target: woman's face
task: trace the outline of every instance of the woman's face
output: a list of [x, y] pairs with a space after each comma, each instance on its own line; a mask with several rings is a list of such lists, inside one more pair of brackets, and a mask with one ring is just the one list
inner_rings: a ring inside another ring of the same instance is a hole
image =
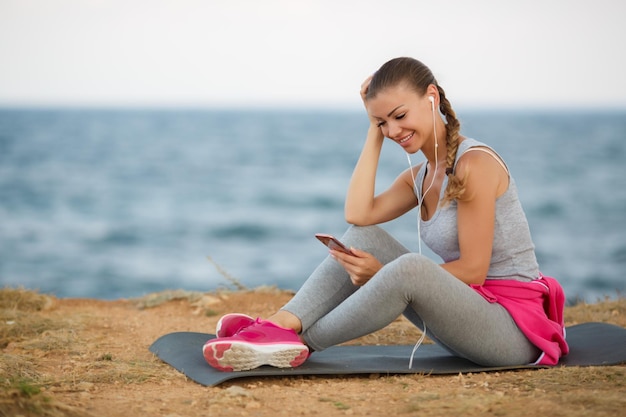
[[378, 93], [374, 98], [367, 100], [366, 105], [369, 116], [377, 122], [384, 136], [396, 142], [408, 153], [414, 153], [420, 150], [425, 142], [433, 139], [433, 121], [431, 104], [426, 94], [420, 95], [403, 84], [386, 88]]

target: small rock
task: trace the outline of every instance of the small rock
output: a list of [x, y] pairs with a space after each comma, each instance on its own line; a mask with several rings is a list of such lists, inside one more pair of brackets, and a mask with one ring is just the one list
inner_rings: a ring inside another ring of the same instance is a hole
[[241, 396], [244, 397], [252, 397], [252, 394], [247, 390], [239, 386], [233, 386], [230, 387], [225, 390], [227, 394], [233, 397]]

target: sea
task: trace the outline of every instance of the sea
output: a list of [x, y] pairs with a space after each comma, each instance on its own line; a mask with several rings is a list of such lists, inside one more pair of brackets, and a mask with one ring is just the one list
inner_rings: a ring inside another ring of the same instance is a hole
[[[126, 299], [171, 289], [202, 292], [267, 286], [296, 291], [328, 252], [313, 236], [317, 231], [341, 236], [347, 227], [342, 211], [346, 188], [366, 134], [368, 119], [361, 110], [279, 109], [4, 109], [0, 109], [0, 287], [22, 287], [65, 298]], [[561, 280], [569, 304], [624, 297], [626, 285], [626, 110], [458, 110], [463, 134], [488, 143], [502, 155], [518, 185], [542, 272]], [[382, 192], [409, 163], [400, 147], [388, 141], [383, 147], [376, 187]], [[419, 251], [415, 209], [402, 217], [382, 225], [409, 249]], [[425, 255], [439, 259], [422, 244]], [[424, 160], [415, 154], [413, 164]]]

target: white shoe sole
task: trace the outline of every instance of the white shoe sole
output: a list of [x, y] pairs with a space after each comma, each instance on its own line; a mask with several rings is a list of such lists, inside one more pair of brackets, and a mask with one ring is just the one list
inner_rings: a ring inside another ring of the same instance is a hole
[[265, 345], [234, 341], [217, 342], [206, 344], [203, 349], [203, 353], [205, 358], [210, 365], [222, 371], [241, 371], [254, 369], [264, 365], [268, 365], [280, 368], [288, 368], [298, 366], [304, 362], [308, 357], [309, 350], [304, 344], [269, 344]]

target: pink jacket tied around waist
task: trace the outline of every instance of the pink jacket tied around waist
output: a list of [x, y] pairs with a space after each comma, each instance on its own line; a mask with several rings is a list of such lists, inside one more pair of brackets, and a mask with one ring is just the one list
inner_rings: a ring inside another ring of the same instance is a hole
[[483, 285], [470, 285], [473, 289], [491, 303], [499, 303], [508, 311], [520, 329], [531, 342], [543, 352], [534, 364], [539, 365], [557, 365], [560, 357], [568, 354], [569, 348], [565, 339], [565, 331], [563, 313], [565, 301], [564, 292], [558, 281], [550, 277], [540, 275], [540, 278], [531, 282], [524, 282], [513, 280], [487, 279]]

